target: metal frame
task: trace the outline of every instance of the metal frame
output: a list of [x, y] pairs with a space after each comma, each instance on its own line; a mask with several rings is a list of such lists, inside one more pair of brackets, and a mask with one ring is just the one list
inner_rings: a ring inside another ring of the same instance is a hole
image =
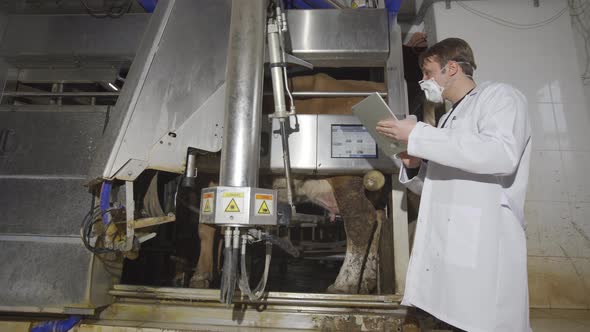
[[94, 321], [83, 323], [80, 327], [80, 331], [104, 331], [105, 328], [119, 326], [123, 320], [126, 327], [191, 329], [200, 328], [212, 331], [242, 331], [259, 330], [263, 327], [278, 330], [308, 329], [317, 330], [375, 330], [395, 331], [402, 326], [405, 311], [399, 304], [402, 297], [395, 295], [359, 295], [313, 294], [269, 292], [261, 302], [244, 301], [238, 293], [234, 298], [234, 306], [228, 307], [218, 302], [219, 290], [164, 288], [124, 285], [117, 285], [108, 293], [116, 298], [115, 303], [106, 308]]
[[395, 293], [400, 295], [404, 294], [407, 270], [409, 262], [409, 248], [408, 225], [406, 188], [398, 181], [397, 174], [394, 174], [392, 180], [393, 185], [392, 192], [391, 211], [387, 219], [393, 223], [393, 237], [394, 257], [395, 279]]
[[114, 82], [118, 76], [118, 70], [114, 68], [40, 68], [23, 68], [18, 71], [18, 76], [17, 80], [22, 83], [54, 83], [58, 82], [63, 83], [87, 83], [100, 82], [105, 83]]
[[[393, 187], [392, 190], [391, 211], [389, 217], [393, 224], [394, 263], [395, 273], [395, 288], [396, 294], [403, 294], [405, 286], [405, 279], [409, 262], [409, 245], [408, 232], [407, 199], [405, 193], [405, 188], [401, 185], [395, 176], [392, 180]], [[405, 118], [408, 114], [407, 88], [404, 80], [402, 49], [396, 46], [402, 45], [401, 30], [398, 24], [395, 16], [389, 16], [389, 35], [390, 51], [386, 66], [385, 73], [388, 91], [388, 104], [398, 118]], [[396, 84], [393, 82], [403, 82], [403, 84]]]

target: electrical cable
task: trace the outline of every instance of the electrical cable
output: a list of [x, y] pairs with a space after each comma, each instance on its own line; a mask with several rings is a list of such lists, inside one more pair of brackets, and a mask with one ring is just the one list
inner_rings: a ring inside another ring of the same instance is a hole
[[[98, 248], [90, 244], [91, 235], [95, 224], [100, 223], [102, 218], [101, 219], [102, 212], [99, 207], [93, 207], [86, 215], [83, 220], [81, 226], [81, 236], [84, 246], [90, 251], [95, 254], [101, 254], [117, 252], [116, 250], [107, 248]], [[108, 228], [112, 221], [110, 221], [108, 225], [104, 225], [104, 231], [100, 234], [96, 236], [97, 240], [105, 235]], [[106, 211], [109, 212], [115, 209], [110, 209]]]
[[530, 24], [523, 24], [507, 20], [501, 18], [484, 12], [476, 9], [460, 1], [457, 0], [456, 3], [463, 8], [473, 14], [483, 18], [494, 23], [511, 28], [524, 30], [529, 29], [535, 29], [546, 25], [556, 20], [564, 14], [567, 10], [568, 6], [565, 7], [557, 12], [556, 14], [549, 18], [542, 21]]
[[573, 21], [578, 24], [573, 24], [580, 33], [584, 41], [584, 50], [586, 59], [581, 78], [584, 85], [590, 85], [590, 27], [586, 27], [584, 23], [590, 21], [584, 19], [587, 14], [586, 10], [590, 8], [590, 1], [581, 1], [577, 2], [573, 0], [568, 0], [566, 7], [560, 10], [554, 15], [542, 21], [529, 24], [523, 24], [507, 20], [490, 14], [474, 8], [461, 1], [457, 0], [456, 3], [464, 9], [473, 14], [480, 17], [497, 24], [511, 28], [523, 30], [539, 28], [551, 23], [561, 17], [569, 9]]
[[587, 14], [586, 9], [590, 8], [590, 1], [583, 1], [577, 2], [573, 0], [568, 0], [568, 5], [570, 9], [570, 15], [572, 19], [572, 24], [574, 27], [580, 34], [584, 41], [585, 64], [583, 68], [583, 72], [581, 76], [583, 86], [584, 85], [590, 85], [590, 26], [586, 27], [583, 23], [588, 21], [586, 18]]
[[80, 1], [90, 15], [96, 18], [104, 18], [108, 17], [113, 18], [118, 18], [122, 16], [130, 10], [134, 0], [128, 0], [126, 4], [117, 6], [113, 6], [109, 7], [108, 12], [103, 9], [96, 9], [89, 6], [86, 2], [86, 0], [80, 0]]

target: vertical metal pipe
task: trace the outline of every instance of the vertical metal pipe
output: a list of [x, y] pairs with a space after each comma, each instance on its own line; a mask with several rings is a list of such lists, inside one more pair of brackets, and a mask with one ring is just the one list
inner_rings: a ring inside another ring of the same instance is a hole
[[196, 152], [190, 152], [187, 154], [187, 158], [185, 172], [182, 182], [183, 187], [194, 187], [197, 175], [196, 162], [197, 157], [196, 156]]
[[135, 218], [135, 212], [134, 189], [134, 185], [133, 181], [125, 181], [125, 191], [126, 197], [125, 201], [126, 207], [125, 206], [126, 214], [126, 238], [124, 247], [122, 251], [129, 251], [133, 249], [134, 233], [133, 222]]
[[[54, 93], [56, 93], [58, 90], [58, 85], [57, 83], [53, 83], [52, 86], [51, 92]], [[56, 104], [56, 100], [54, 98], [50, 98], [49, 103], [49, 104], [53, 105]]]
[[275, 109], [273, 116], [278, 117], [284, 117], [288, 116], [285, 100], [285, 91], [283, 78], [282, 57], [282, 51], [280, 48], [279, 33], [277, 23], [273, 20], [272, 24], [268, 24], [268, 43], [271, 75], [272, 77], [273, 92]]
[[[63, 93], [63, 83], [58, 83], [58, 91], [56, 92], [60, 93]], [[57, 99], [57, 103], [58, 105], [62, 105], [62, 97], [58, 97]]]
[[293, 195], [291, 176], [290, 154], [289, 149], [288, 139], [288, 135], [286, 131], [286, 124], [287, 120], [284, 118], [279, 119], [280, 123], [280, 130], [283, 152], [283, 159], [285, 170], [285, 174], [287, 186], [287, 195], [288, 203], [292, 209], [294, 208]]
[[258, 181], [261, 110], [263, 75], [264, 49], [267, 0], [232, 0], [230, 33], [227, 60], [226, 85], [225, 122], [221, 159], [220, 186], [246, 186], [257, 187]]

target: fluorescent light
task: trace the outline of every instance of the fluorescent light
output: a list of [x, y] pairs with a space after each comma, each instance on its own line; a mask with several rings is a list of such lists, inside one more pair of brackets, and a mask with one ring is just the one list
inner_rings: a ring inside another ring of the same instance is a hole
[[115, 91], [119, 91], [119, 88], [118, 88], [113, 84], [109, 82], [108, 85]]

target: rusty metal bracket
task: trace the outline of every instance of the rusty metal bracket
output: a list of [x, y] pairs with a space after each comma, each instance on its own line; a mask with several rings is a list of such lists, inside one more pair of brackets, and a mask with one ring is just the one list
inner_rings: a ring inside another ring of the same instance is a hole
[[166, 216], [145, 218], [129, 221], [128, 222], [133, 229], [137, 229], [152, 226], [163, 224], [175, 221], [176, 219], [175, 215], [172, 213], [170, 213]]

